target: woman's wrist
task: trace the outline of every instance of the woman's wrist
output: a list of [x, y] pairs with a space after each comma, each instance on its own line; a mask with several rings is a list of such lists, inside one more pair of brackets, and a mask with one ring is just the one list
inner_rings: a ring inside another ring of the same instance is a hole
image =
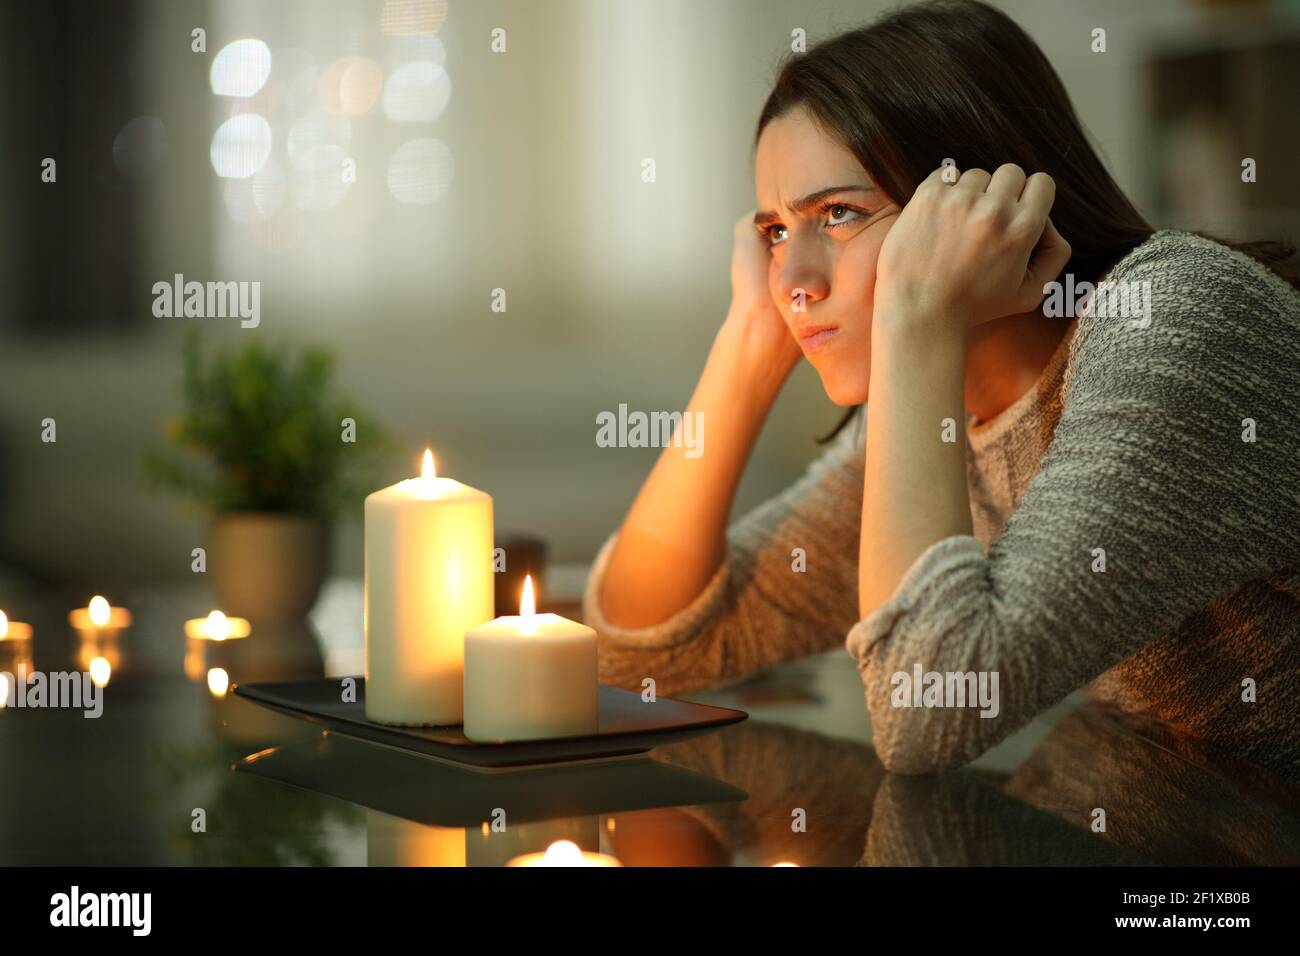
[[743, 389], [769, 405], [774, 401], [801, 354], [783, 325], [773, 328], [781, 320], [770, 313], [770, 306], [756, 306], [749, 308], [733, 303], [715, 337], [709, 360], [725, 366]]
[[878, 309], [873, 316], [872, 331], [873, 346], [876, 342], [886, 346], [891, 339], [918, 339], [932, 343], [937, 348], [949, 348], [964, 352], [969, 324], [959, 309], [946, 307], [942, 308], [921, 303], [901, 302]]

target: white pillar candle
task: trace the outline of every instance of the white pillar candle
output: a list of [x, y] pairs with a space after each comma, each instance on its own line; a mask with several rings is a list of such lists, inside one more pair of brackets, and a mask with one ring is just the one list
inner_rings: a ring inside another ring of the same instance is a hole
[[367, 718], [378, 723], [409, 726], [461, 724], [463, 705], [463, 640], [466, 630], [493, 619], [493, 503], [490, 495], [450, 479], [436, 476], [431, 452], [426, 451], [421, 477], [406, 480], [367, 496], [365, 503], [365, 710]]
[[520, 616], [504, 616], [470, 630], [464, 636], [465, 662], [464, 689], [464, 735], [472, 741], [514, 741], [594, 734], [598, 729], [597, 632], [581, 624], [552, 613], [535, 614], [531, 577], [526, 577]]

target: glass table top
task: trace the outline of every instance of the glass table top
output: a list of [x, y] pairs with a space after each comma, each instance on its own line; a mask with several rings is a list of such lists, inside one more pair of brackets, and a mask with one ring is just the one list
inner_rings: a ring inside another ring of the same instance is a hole
[[[0, 669], [75, 670], [102, 656], [110, 670], [100, 718], [87, 720], [79, 709], [3, 707], [0, 714], [0, 864], [132, 865], [243, 864], [498, 866], [566, 839], [629, 866], [1287, 864], [1300, 863], [1300, 790], [1247, 765], [1234, 764], [1082, 697], [1071, 698], [965, 769], [927, 778], [890, 775], [874, 757], [860, 680], [848, 653], [838, 651], [794, 663], [734, 686], [688, 697], [749, 712], [749, 720], [639, 755], [585, 764], [486, 775], [330, 732], [232, 695], [230, 683], [362, 673], [361, 582], [332, 580], [310, 620], [287, 626], [255, 625], [250, 639], [220, 643], [185, 638], [184, 621], [207, 614], [211, 600], [200, 587], [144, 590], [121, 596], [136, 620], [115, 642], [89, 645], [66, 622], [85, 595], [46, 594], [10, 612], [36, 629], [30, 645], [0, 641]], [[573, 606], [554, 608], [576, 618]]]

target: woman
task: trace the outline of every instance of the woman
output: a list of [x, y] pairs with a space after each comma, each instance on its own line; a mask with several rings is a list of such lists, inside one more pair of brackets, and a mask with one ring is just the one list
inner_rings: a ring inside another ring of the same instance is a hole
[[[758, 212], [736, 225], [732, 301], [688, 409], [707, 418], [709, 443], [699, 458], [666, 448], [617, 533], [601, 551], [587, 587], [586, 615], [601, 634], [602, 680], [634, 688], [650, 676], [665, 695], [725, 681], [845, 642], [861, 669], [877, 752], [888, 770], [927, 773], [967, 762], [1079, 687], [1296, 778], [1300, 768], [1300, 294], [1267, 263], [1277, 247], [1232, 247], [1191, 234], [1152, 230], [1116, 186], [1088, 143], [1057, 75], [1028, 36], [1003, 14], [971, 0], [949, 0], [908, 8], [787, 62], [760, 117], [754, 165]], [[800, 353], [814, 365], [834, 403], [867, 408], [793, 487], [726, 529], [736, 484], [767, 412]]]

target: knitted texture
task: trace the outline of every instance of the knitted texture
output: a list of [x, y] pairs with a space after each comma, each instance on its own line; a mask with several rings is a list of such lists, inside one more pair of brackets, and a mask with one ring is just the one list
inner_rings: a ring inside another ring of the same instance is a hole
[[[968, 424], [968, 473], [974, 534], [938, 540], [915, 560], [890, 598], [864, 620], [857, 620], [857, 562], [865, 441], [863, 415], [795, 484], [732, 525], [726, 561], [694, 603], [654, 628], [620, 629], [605, 621], [598, 601], [612, 537], [595, 562], [585, 597], [586, 620], [600, 632], [601, 680], [629, 688], [652, 676], [664, 695], [720, 684], [843, 643], [861, 669], [876, 751], [888, 770], [927, 773], [968, 762], [1077, 688], [1170, 725], [1182, 733], [1300, 780], [1300, 294], [1255, 261], [1208, 239], [1167, 230], [1156, 234], [1112, 267], [1108, 283], [1149, 290], [1149, 315], [1139, 320], [1105, 311], [1103, 298], [1074, 321], [1034, 388], [992, 421]], [[922, 672], [997, 674], [998, 715], [984, 718], [976, 706], [895, 706], [895, 676]], [[797, 547], [806, 553], [807, 571], [791, 570]]]

